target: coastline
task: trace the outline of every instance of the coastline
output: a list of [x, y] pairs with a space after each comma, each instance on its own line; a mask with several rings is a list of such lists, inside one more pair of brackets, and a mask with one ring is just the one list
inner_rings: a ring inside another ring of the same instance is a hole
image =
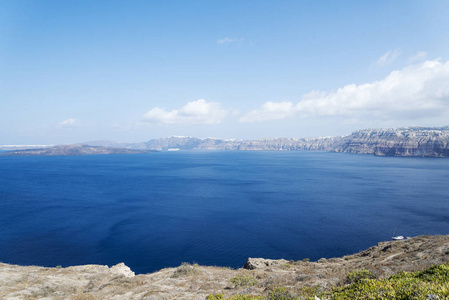
[[[325, 291], [345, 283], [348, 272], [364, 269], [368, 270], [378, 278], [384, 278], [402, 271], [408, 272], [422, 270], [432, 265], [449, 262], [449, 235], [425, 235], [398, 241], [385, 241], [358, 253], [330, 259], [321, 259], [316, 262], [310, 262], [306, 259], [298, 261], [276, 260], [257, 258], [250, 258], [243, 268], [238, 269], [184, 264], [176, 268], [166, 268], [153, 273], [136, 275], [123, 263], [111, 267], [99, 265], [85, 265], [62, 268], [50, 268], [35, 266], [22, 266], [0, 263], [0, 299], [38, 299], [42, 298], [59, 299], [206, 299], [207, 295], [220, 293], [227, 297], [239, 294], [263, 295], [268, 290], [276, 286], [283, 286], [289, 289], [299, 289], [305, 287], [317, 287], [317, 291]], [[253, 278], [256, 284], [237, 286], [232, 284], [232, 278]]]

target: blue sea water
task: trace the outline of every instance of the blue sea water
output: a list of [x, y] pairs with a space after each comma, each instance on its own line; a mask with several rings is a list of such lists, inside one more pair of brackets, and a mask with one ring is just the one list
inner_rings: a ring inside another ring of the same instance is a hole
[[146, 273], [188, 262], [210, 265], [242, 267], [248, 257], [281, 258], [298, 260], [304, 258], [315, 260], [354, 253], [391, 238], [397, 225], [400, 234], [408, 236], [427, 234], [449, 234], [449, 159], [388, 157], [315, 152], [248, 152], [226, 151], [190, 152], [179, 151], [129, 155], [34, 157], [0, 157], [0, 261], [14, 264], [52, 266], [60, 265], [99, 264], [113, 265], [122, 261], [137, 273]]

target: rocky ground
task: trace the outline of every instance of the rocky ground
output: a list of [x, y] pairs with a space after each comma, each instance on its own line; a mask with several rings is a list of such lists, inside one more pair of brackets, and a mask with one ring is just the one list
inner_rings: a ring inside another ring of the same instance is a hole
[[405, 240], [381, 242], [377, 245], [359, 253], [338, 258], [322, 259], [316, 262], [277, 260], [250, 258], [243, 268], [236, 270], [228, 268], [184, 264], [176, 268], [168, 268], [149, 274], [135, 275], [124, 263], [112, 267], [97, 265], [87, 265], [62, 268], [48, 268], [33, 266], [19, 266], [0, 263], [0, 299], [206, 299], [207, 295], [219, 293], [229, 296], [239, 294], [263, 295], [275, 287], [282, 286], [297, 292], [305, 287], [317, 287], [318, 291], [327, 290], [334, 286], [345, 284], [347, 273], [355, 270], [366, 269], [370, 271], [378, 278], [383, 278], [400, 271], [410, 271], [421, 270], [433, 264], [449, 262], [449, 236], [419, 236]]

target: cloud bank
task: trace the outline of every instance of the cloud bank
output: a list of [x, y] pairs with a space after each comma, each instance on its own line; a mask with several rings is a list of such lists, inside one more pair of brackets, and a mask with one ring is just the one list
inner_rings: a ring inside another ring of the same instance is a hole
[[387, 77], [381, 80], [360, 85], [352, 84], [347, 85], [333, 92], [313, 91], [303, 96], [299, 102], [267, 102], [260, 108], [250, 112], [240, 118], [240, 122], [257, 122], [283, 119], [295, 116], [304, 117], [343, 116], [361, 118], [380, 118], [384, 119], [405, 118], [413, 119], [440, 115], [445, 112], [449, 112], [449, 62], [442, 62], [438, 59], [426, 61], [420, 64], [409, 66], [399, 70], [391, 72]]
[[[409, 66], [392, 72], [383, 79], [369, 83], [361, 84], [349, 84], [334, 91], [313, 91], [303, 95], [298, 102], [288, 101], [277, 102], [273, 101], [266, 102], [258, 108], [246, 113], [239, 113], [228, 108], [224, 108], [220, 103], [207, 101], [203, 99], [190, 102], [178, 109], [169, 110], [159, 107], [154, 107], [143, 116], [144, 124], [161, 125], [182, 125], [219, 124], [229, 116], [240, 114], [239, 123], [249, 123], [288, 119], [290, 118], [315, 119], [335, 117], [345, 121], [358, 123], [383, 121], [390, 122], [401, 120], [415, 124], [421, 120], [427, 119], [429, 120], [449, 114], [449, 61], [446, 62], [436, 59]], [[416, 57], [421, 58], [425, 57], [425, 52], [419, 52]], [[75, 120], [69, 119], [64, 122], [68, 125], [73, 124]]]
[[180, 109], [167, 111], [164, 108], [156, 107], [147, 112], [143, 117], [144, 121], [152, 124], [161, 125], [180, 125], [215, 124], [219, 124], [229, 114], [229, 110], [222, 108], [220, 104], [215, 102], [207, 102], [203, 99], [198, 99], [200, 100], [190, 102]]

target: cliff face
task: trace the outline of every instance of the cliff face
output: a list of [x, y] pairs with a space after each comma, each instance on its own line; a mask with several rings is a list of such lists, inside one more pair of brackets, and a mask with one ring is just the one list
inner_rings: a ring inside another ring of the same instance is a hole
[[203, 139], [187, 137], [173, 137], [162, 139], [151, 140], [145, 143], [147, 149], [156, 150], [166, 150], [172, 148], [177, 148], [183, 150], [276, 150], [325, 151], [364, 154], [370, 154], [384, 156], [415, 156], [438, 157], [449, 157], [449, 127], [437, 128], [433, 128], [411, 127], [412, 128], [386, 129], [370, 129], [357, 131], [349, 135], [342, 137], [296, 138], [270, 138], [254, 140], [243, 140]]
[[[33, 266], [19, 266], [0, 263], [0, 299], [154, 299], [205, 299], [208, 294], [222, 293], [227, 297], [239, 294], [266, 295], [271, 289], [280, 286], [297, 291], [307, 287], [318, 287], [318, 291], [329, 290], [334, 286], [345, 284], [348, 272], [363, 269], [369, 270], [377, 278], [384, 278], [401, 271], [415, 271], [424, 269], [433, 264], [445, 263], [449, 261], [449, 236], [420, 236], [405, 240], [381, 242], [377, 245], [359, 253], [338, 258], [322, 259], [316, 262], [300, 261], [274, 260], [258, 258], [250, 258], [243, 268], [236, 270], [228, 268], [212, 267], [184, 264], [177, 268], [167, 268], [154, 273], [136, 275], [122, 263], [112, 267], [97, 265], [87, 265], [62, 268], [48, 268]], [[234, 278], [251, 278], [252, 285], [233, 284]]]
[[348, 136], [344, 137], [339, 140], [336, 140], [330, 151], [348, 153], [371, 154], [383, 156], [413, 156], [436, 157], [449, 157], [449, 127], [443, 128], [405, 128], [395, 129], [373, 130], [363, 130], [355, 132]]
[[136, 143], [118, 143], [107, 141], [95, 141], [77, 145], [70, 145], [6, 152], [0, 155], [71, 155], [129, 153], [140, 153], [144, 151], [165, 150], [176, 148], [182, 150], [271, 150], [276, 151], [280, 150], [297, 151], [323, 151], [377, 155], [382, 156], [404, 156], [437, 157], [449, 157], [449, 127], [433, 128], [409, 127], [394, 129], [369, 129], [357, 131], [347, 136], [308, 138], [268, 138], [253, 140], [231, 140], [211, 138], [177, 137], [176, 136], [158, 139], [153, 139], [146, 142]]
[[315, 151], [328, 151], [334, 142], [335, 138], [270, 138], [254, 140], [229, 140], [209, 138], [204, 139], [189, 137], [170, 137], [168, 138], [151, 140], [145, 143], [148, 150], [167, 150], [171, 148], [177, 148], [183, 150], [292, 150]]

